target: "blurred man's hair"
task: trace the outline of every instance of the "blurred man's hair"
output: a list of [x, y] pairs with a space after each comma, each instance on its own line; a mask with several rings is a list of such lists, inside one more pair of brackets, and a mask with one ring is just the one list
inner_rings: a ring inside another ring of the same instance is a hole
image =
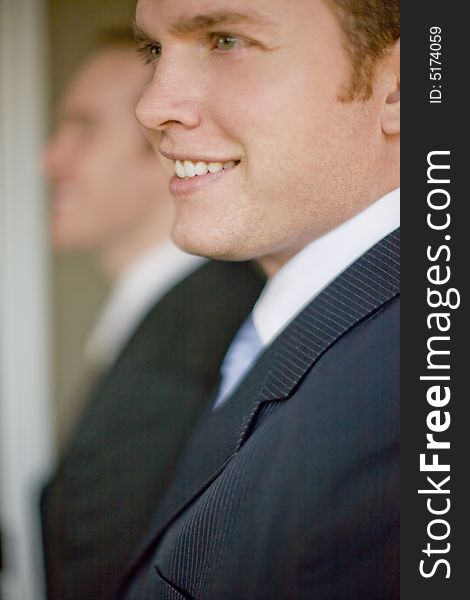
[[394, 43], [400, 36], [400, 0], [326, 0], [338, 16], [345, 39], [345, 49], [351, 61], [352, 71], [348, 87], [343, 95], [341, 100], [368, 99], [372, 94], [372, 86], [375, 66], [386, 54]]
[[110, 48], [119, 48], [128, 49], [135, 48], [136, 46], [135, 36], [132, 28], [130, 27], [112, 28], [99, 31], [96, 35], [93, 51], [97, 51]]

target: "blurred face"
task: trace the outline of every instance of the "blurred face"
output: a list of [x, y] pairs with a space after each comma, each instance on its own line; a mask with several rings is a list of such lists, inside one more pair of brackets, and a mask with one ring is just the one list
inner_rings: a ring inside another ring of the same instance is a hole
[[134, 110], [137, 99], [148, 79], [148, 71], [131, 48], [103, 50], [81, 69], [69, 88], [63, 100], [56, 132], [45, 150], [44, 162], [52, 187], [53, 196], [50, 220], [52, 238], [56, 248], [102, 252], [121, 244], [133, 244], [132, 237], [137, 238], [149, 225], [149, 221], [157, 221], [160, 213], [165, 211], [164, 204], [169, 202], [168, 181], [145, 138], [143, 128], [136, 122]]
[[375, 184], [384, 141], [380, 123], [383, 99], [376, 94], [370, 101], [343, 103], [338, 98], [349, 83], [350, 65], [344, 51], [344, 40], [336, 17], [323, 0], [194, 0], [138, 0], [136, 22], [141, 50], [153, 67], [154, 76], [137, 106], [137, 117], [143, 125], [162, 137], [158, 141], [161, 153], [172, 161], [174, 172], [169, 188], [176, 202], [176, 220], [173, 231], [174, 240], [188, 251], [213, 257], [236, 259], [258, 258], [263, 265], [280, 265], [307, 243], [358, 212], [377, 197]]

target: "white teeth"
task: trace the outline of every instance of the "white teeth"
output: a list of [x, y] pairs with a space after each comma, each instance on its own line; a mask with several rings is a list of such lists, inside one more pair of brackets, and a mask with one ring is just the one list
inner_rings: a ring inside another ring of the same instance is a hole
[[195, 163], [193, 161], [185, 160], [186, 161], [174, 160], [174, 169], [177, 177], [182, 179], [187, 178], [191, 178], [195, 176], [203, 176], [209, 173], [213, 174], [218, 173], [226, 169], [230, 169], [236, 166], [236, 161], [214, 162], [207, 163], [203, 161], [199, 161]]
[[223, 169], [223, 163], [219, 162], [211, 162], [210, 164], [209, 162], [208, 168], [209, 172], [213, 174], [213, 173], [217, 173], [222, 171]]
[[184, 161], [184, 165], [185, 173], [186, 177], [193, 178], [196, 174], [196, 168], [193, 162], [191, 161]]
[[175, 168], [175, 172], [178, 178], [183, 178], [185, 177], [185, 170], [184, 166], [182, 162], [178, 160], [176, 160], [174, 164]]
[[208, 167], [207, 163], [200, 161], [198, 162], [197, 163], [195, 168], [196, 172], [196, 175], [200, 176], [205, 175], [208, 173]]

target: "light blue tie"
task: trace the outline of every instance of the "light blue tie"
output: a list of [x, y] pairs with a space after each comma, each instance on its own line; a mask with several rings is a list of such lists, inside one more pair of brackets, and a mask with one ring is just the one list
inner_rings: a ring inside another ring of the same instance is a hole
[[241, 326], [231, 344], [225, 356], [220, 370], [222, 378], [218, 393], [213, 409], [220, 407], [236, 388], [243, 377], [248, 371], [263, 348], [262, 343], [256, 331], [251, 315], [250, 315]]

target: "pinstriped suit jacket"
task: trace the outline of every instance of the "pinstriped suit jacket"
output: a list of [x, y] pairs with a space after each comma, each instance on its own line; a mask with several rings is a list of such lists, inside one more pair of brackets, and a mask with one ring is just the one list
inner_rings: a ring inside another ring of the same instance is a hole
[[178, 474], [157, 513], [148, 536], [122, 583], [120, 597], [129, 600], [299, 600], [374, 600], [399, 599], [398, 561], [399, 403], [399, 229], [378, 243], [317, 296], [268, 348], [229, 400], [219, 410], [206, 412], [187, 447]]

